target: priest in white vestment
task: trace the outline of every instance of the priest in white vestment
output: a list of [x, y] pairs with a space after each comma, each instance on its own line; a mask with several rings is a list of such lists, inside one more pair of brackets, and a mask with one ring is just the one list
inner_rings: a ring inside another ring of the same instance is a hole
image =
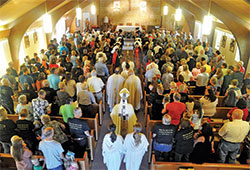
[[129, 95], [130, 94], [128, 90], [124, 88], [120, 92], [121, 100], [120, 104], [116, 104], [112, 111], [110, 115], [113, 122], [116, 126], [116, 134], [122, 135], [127, 134], [133, 132], [133, 127], [137, 120], [137, 118], [134, 112], [134, 109], [132, 105], [127, 103], [127, 99]]
[[110, 133], [106, 134], [103, 140], [102, 146], [102, 150], [103, 160], [104, 164], [106, 165], [108, 170], [120, 170], [120, 166], [122, 161], [123, 155], [123, 138], [119, 135], [117, 135], [115, 134], [116, 126], [113, 124], [109, 126]]
[[134, 71], [130, 70], [129, 73], [129, 77], [125, 80], [124, 87], [124, 88], [128, 89], [129, 93], [130, 91], [130, 96], [128, 98], [128, 103], [132, 104], [132, 105], [137, 112], [140, 108], [140, 102], [143, 97], [142, 89], [141, 85], [141, 81], [139, 77], [134, 74]]
[[139, 170], [144, 155], [147, 150], [149, 144], [147, 139], [144, 134], [140, 133], [140, 132], [142, 128], [140, 123], [136, 123], [134, 127], [134, 132], [131, 133], [127, 135], [124, 141], [124, 145], [125, 155], [124, 161], [126, 165], [126, 170]]
[[120, 102], [120, 98], [119, 93], [123, 86], [124, 80], [124, 79], [119, 73], [119, 68], [116, 68], [115, 71], [115, 73], [110, 76], [107, 81], [106, 91], [107, 99], [107, 103], [110, 109], [110, 112], [112, 112], [113, 107]]

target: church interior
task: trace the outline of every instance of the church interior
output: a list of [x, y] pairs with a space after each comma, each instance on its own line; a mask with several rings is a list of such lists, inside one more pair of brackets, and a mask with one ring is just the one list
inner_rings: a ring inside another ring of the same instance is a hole
[[241, 170], [250, 169], [250, 26], [250, 0], [0, 0], [0, 143], [0, 169], [7, 170], [43, 170], [166, 170]]

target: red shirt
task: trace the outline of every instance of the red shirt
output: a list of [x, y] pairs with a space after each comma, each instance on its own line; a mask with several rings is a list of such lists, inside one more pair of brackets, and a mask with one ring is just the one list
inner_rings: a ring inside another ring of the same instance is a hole
[[[245, 109], [241, 109], [243, 111], [243, 115], [242, 120], [246, 121], [246, 120], [248, 116], [248, 108], [246, 107]], [[232, 112], [236, 109], [240, 109], [238, 107], [235, 107], [233, 108], [227, 113], [231, 115], [230, 118], [229, 117], [230, 121], [232, 121], [232, 117], [231, 116], [232, 116]]]
[[181, 115], [185, 112], [186, 108], [185, 104], [180, 102], [171, 102], [173, 103], [168, 103], [166, 106], [167, 113], [170, 115], [172, 119], [171, 124], [176, 125], [178, 125], [180, 121]]

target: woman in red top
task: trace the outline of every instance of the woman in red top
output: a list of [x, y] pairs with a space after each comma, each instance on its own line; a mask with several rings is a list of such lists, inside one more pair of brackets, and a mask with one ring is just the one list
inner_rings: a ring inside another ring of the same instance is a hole
[[56, 60], [58, 59], [54, 58], [51, 58], [50, 62], [49, 67], [50, 70], [55, 67], [55, 68], [59, 68], [60, 67], [56, 64]]
[[241, 109], [243, 111], [243, 115], [242, 120], [246, 121], [246, 120], [248, 116], [248, 110], [246, 101], [242, 98], [240, 98], [236, 105], [237, 106], [233, 108], [228, 112], [227, 117], [228, 119], [229, 117], [230, 121], [232, 121], [232, 117], [231, 117], [234, 110], [237, 109]]

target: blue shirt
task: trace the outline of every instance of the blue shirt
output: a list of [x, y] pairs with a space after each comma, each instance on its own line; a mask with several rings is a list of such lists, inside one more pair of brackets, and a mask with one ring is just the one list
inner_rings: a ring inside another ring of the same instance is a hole
[[60, 155], [64, 151], [60, 143], [53, 140], [51, 141], [42, 140], [39, 144], [39, 150], [42, 151], [45, 158], [46, 164], [47, 169], [52, 169], [57, 167], [63, 164], [63, 160], [62, 162]]
[[67, 56], [69, 52], [69, 51], [67, 47], [63, 46], [59, 49], [59, 51], [62, 56], [62, 52], [63, 50], [66, 51]]
[[109, 76], [109, 72], [107, 66], [101, 62], [99, 62], [95, 64], [95, 66], [96, 72], [98, 76], [106, 76], [104, 75]]
[[24, 85], [23, 87], [24, 83], [28, 83], [31, 91], [33, 88], [32, 84], [34, 83], [33, 78], [31, 76], [27, 75], [22, 75], [19, 77], [19, 81], [22, 87], [22, 90], [24, 90]]
[[48, 80], [50, 85], [50, 88], [54, 88], [52, 89], [57, 90], [59, 89], [58, 85], [60, 82], [60, 77], [58, 75], [52, 74], [48, 76]]

